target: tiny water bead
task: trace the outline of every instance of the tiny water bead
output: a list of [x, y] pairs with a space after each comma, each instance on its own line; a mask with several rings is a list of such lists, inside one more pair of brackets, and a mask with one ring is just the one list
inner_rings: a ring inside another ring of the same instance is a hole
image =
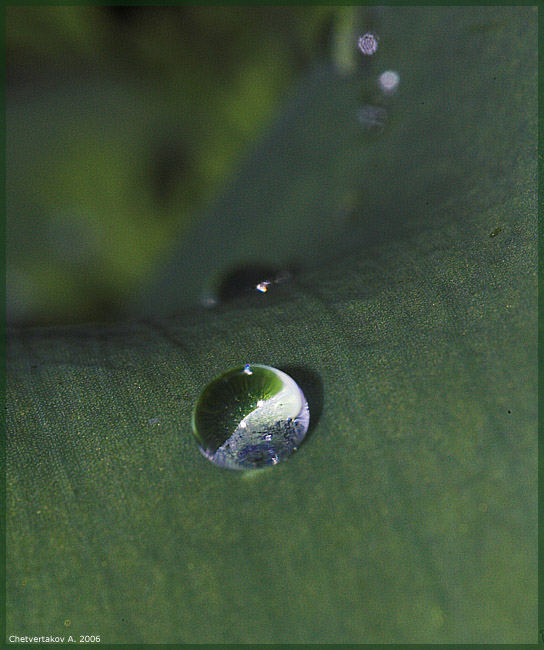
[[295, 452], [307, 433], [309, 424], [309, 408], [303, 392], [295, 381], [284, 372], [269, 366], [257, 364], [248, 364], [228, 370], [213, 380], [204, 388], [195, 405], [192, 424], [194, 436], [203, 455], [216, 465], [229, 469], [242, 470], [256, 469], [275, 465], [286, 459]]
[[292, 277], [291, 271], [262, 265], [246, 265], [234, 269], [228, 272], [215, 287], [207, 290], [201, 298], [201, 304], [207, 308], [211, 308], [238, 298], [253, 294], [266, 294], [275, 286], [289, 281]]
[[264, 266], [254, 265], [237, 268], [227, 275], [222, 281], [218, 289], [218, 297], [219, 301], [224, 302], [237, 298], [245, 294], [255, 292], [266, 293], [272, 285], [280, 284], [286, 282], [292, 277], [289, 271]]
[[391, 70], [389, 70], [382, 73], [379, 77], [378, 82], [381, 89], [384, 94], [390, 95], [395, 93], [400, 80], [399, 74]]
[[382, 107], [369, 105], [368, 104], [361, 107], [358, 111], [357, 116], [359, 121], [367, 131], [372, 131], [377, 133], [381, 133], [386, 122], [388, 115], [387, 109]]
[[361, 36], [358, 40], [358, 46], [363, 55], [369, 56], [374, 54], [377, 50], [378, 44], [378, 40], [377, 36], [369, 32], [368, 32]]

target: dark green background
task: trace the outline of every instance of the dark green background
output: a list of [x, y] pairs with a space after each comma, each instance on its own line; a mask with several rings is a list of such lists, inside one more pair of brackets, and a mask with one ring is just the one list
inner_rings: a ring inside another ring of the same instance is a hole
[[[537, 639], [536, 394], [536, 153], [537, 87], [536, 8], [385, 8], [338, 22], [348, 45], [370, 26], [380, 35], [379, 50], [370, 62], [351, 58], [337, 41], [334, 57], [309, 63], [231, 183], [187, 230], [175, 253], [132, 303], [133, 321], [123, 324], [10, 330], [8, 353], [8, 634], [99, 634], [105, 643], [416, 642], [534, 643]], [[269, 470], [248, 474], [218, 469], [201, 456], [190, 432], [190, 413], [202, 387], [222, 370], [247, 362], [269, 364], [291, 373], [308, 397], [313, 426], [306, 441], [291, 459]], [[209, 310], [194, 306], [206, 282], [213, 282], [209, 267], [226, 270], [242, 258], [262, 259], [279, 265], [299, 263], [292, 281]], [[367, 132], [356, 120], [361, 104], [386, 106], [389, 115], [382, 132]], [[386, 68], [400, 73], [399, 92], [392, 98], [381, 97], [375, 79]]]

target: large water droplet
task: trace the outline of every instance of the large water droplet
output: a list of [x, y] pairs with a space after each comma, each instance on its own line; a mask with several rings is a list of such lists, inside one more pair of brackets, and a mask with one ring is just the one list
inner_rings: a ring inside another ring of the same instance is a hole
[[242, 470], [254, 469], [275, 465], [289, 457], [297, 448], [306, 435], [309, 424], [309, 409], [304, 394], [295, 381], [285, 373], [272, 367], [258, 364], [248, 364], [232, 369], [217, 377], [204, 388], [197, 401], [193, 414], [193, 431], [201, 452], [212, 462], [224, 468]]

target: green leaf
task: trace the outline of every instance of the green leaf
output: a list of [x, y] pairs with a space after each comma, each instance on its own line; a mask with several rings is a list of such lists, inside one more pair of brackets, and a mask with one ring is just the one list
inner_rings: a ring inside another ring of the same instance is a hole
[[[276, 126], [226, 196], [226, 203], [203, 217], [200, 241], [189, 238], [183, 252], [198, 244], [196, 254], [169, 267], [170, 280], [158, 283], [153, 311], [184, 307], [183, 315], [117, 325], [11, 331], [8, 352], [8, 634], [46, 629], [58, 635], [98, 634], [111, 643], [455, 642], [492, 643], [537, 641], [536, 401], [536, 71], [536, 9], [528, 7], [460, 8], [385, 8], [375, 17], [381, 45], [371, 66], [350, 77], [321, 66], [303, 82]], [[190, 431], [191, 410], [205, 383], [224, 370], [250, 361], [283, 369], [296, 379], [310, 402], [311, 433], [293, 458], [269, 470], [247, 474], [218, 469], [200, 454]], [[281, 266], [298, 261], [301, 269], [292, 281], [209, 310], [189, 308], [211, 277], [210, 264], [224, 272], [244, 254]], [[400, 73], [399, 93], [387, 100], [388, 119], [381, 134], [366, 133], [357, 121], [358, 91], [364, 104], [382, 102], [371, 86], [385, 68]], [[338, 208], [349, 202], [348, 217]]]

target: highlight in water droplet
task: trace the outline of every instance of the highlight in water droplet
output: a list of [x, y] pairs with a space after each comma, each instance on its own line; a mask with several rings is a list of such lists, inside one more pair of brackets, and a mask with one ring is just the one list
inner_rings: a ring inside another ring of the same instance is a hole
[[378, 43], [378, 37], [369, 31], [362, 36], [358, 40], [358, 46], [363, 55], [373, 55], [377, 51]]
[[204, 388], [195, 405], [192, 424], [194, 436], [203, 455], [216, 465], [229, 469], [242, 470], [254, 469], [276, 465], [294, 453], [307, 433], [309, 424], [309, 408], [303, 392], [294, 380], [285, 373], [272, 367], [258, 364], [247, 364], [230, 370], [216, 378]]
[[390, 95], [395, 93], [397, 89], [400, 79], [399, 74], [391, 70], [389, 70], [382, 73], [379, 77], [378, 82], [381, 89], [384, 94]]

